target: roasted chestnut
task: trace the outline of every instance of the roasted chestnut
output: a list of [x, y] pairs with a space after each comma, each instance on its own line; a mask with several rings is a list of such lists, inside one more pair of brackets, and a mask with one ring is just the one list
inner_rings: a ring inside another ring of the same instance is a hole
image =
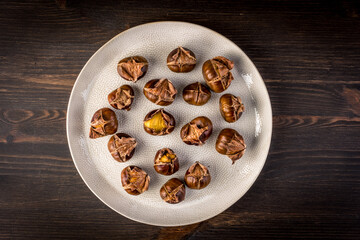
[[233, 68], [234, 64], [232, 61], [224, 57], [220, 56], [219, 56], [207, 61], [203, 64], [202, 70], [203, 76], [207, 84], [210, 88], [213, 91], [217, 93], [223, 92], [225, 90], [230, 86], [232, 80], [234, 79], [232, 73], [229, 71]]
[[200, 189], [204, 188], [210, 183], [211, 179], [211, 177], [208, 168], [198, 162], [195, 162], [187, 171], [184, 179], [187, 186], [192, 189]]
[[134, 92], [131, 86], [127, 85], [123, 85], [119, 88], [118, 88], [110, 93], [108, 96], [108, 101], [111, 106], [116, 109], [129, 111], [131, 108], [131, 104], [133, 103], [134, 97]]
[[205, 104], [206, 103], [207, 103], [211, 96], [211, 93], [207, 87], [202, 84], [201, 84], [198, 82], [191, 84], [186, 86], [183, 90], [183, 99], [188, 103], [192, 105], [200, 106]]
[[200, 145], [204, 144], [207, 139], [209, 138], [212, 133], [212, 129], [213, 129], [212, 123], [210, 119], [204, 116], [201, 116], [194, 119], [182, 127], [181, 132], [180, 130], [180, 135], [184, 143], [188, 144], [189, 145]]
[[166, 106], [171, 104], [174, 100], [177, 93], [177, 91], [173, 85], [171, 81], [165, 78], [161, 78], [163, 79], [154, 79], [147, 82], [144, 87], [143, 92], [147, 99], [156, 104], [162, 106]]
[[240, 97], [237, 97], [231, 94], [225, 94], [220, 98], [219, 102], [220, 106], [220, 111], [222, 116], [225, 120], [226, 121], [231, 123], [237, 121], [241, 116], [245, 109]]
[[136, 140], [127, 134], [123, 133], [117, 133], [110, 138], [108, 144], [108, 149], [115, 160], [119, 162], [124, 162], [129, 160], [133, 155], [135, 151], [137, 144]]
[[126, 80], [129, 81], [135, 82], [141, 78], [146, 74], [148, 67], [148, 62], [144, 57], [140, 56], [133, 56], [122, 59], [117, 66], [117, 70], [120, 76]]
[[125, 191], [130, 194], [133, 195], [138, 195], [148, 190], [150, 180], [150, 176], [143, 170], [139, 167], [135, 166], [129, 166], [125, 168], [124, 168], [121, 173], [121, 179], [122, 185]]
[[148, 133], [152, 135], [166, 135], [170, 133], [174, 130], [175, 124], [175, 120], [173, 116], [169, 113], [165, 111], [162, 109], [157, 109], [150, 112], [145, 116], [144, 121], [144, 130]]
[[226, 155], [232, 160], [232, 164], [234, 164], [236, 160], [240, 159], [243, 155], [245, 151], [246, 147], [246, 145], [243, 138], [238, 132], [233, 129], [226, 128], [221, 131], [218, 136], [216, 143], [216, 150], [221, 154]]
[[185, 199], [185, 187], [182, 181], [176, 178], [173, 178], [169, 180], [161, 187], [160, 191], [160, 195], [163, 200], [168, 203], [173, 204], [179, 203]]
[[168, 148], [164, 148], [159, 150], [158, 150], [154, 159], [154, 167], [156, 171], [157, 172], [164, 175], [171, 175], [179, 170], [179, 161], [176, 155], [173, 151], [173, 150]]
[[179, 46], [179, 47], [170, 52], [170, 53], [167, 58], [167, 65], [170, 70], [174, 72], [189, 72], [193, 70], [196, 64], [196, 60], [195, 55], [192, 51], [186, 48]]
[[91, 120], [91, 125], [90, 130], [89, 137], [94, 139], [96, 138], [103, 137], [108, 135], [113, 134], [117, 131], [118, 123], [116, 116], [116, 115], [113, 110], [112, 110], [108, 108], [103, 108], [98, 110], [94, 113], [94, 114]]

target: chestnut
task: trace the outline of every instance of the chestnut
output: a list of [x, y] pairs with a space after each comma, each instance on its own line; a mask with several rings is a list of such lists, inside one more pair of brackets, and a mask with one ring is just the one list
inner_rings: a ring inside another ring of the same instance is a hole
[[169, 113], [165, 111], [162, 109], [157, 109], [150, 112], [145, 116], [144, 121], [144, 130], [148, 133], [152, 135], [166, 135], [170, 133], [174, 130], [175, 124], [175, 120], [173, 116]]
[[220, 98], [219, 102], [220, 106], [220, 111], [222, 116], [225, 120], [226, 121], [230, 123], [237, 121], [241, 116], [245, 109], [240, 97], [237, 97], [231, 94], [225, 94]]
[[91, 125], [90, 130], [89, 137], [93, 139], [106, 136], [112, 134], [114, 134], [117, 130], [118, 125], [118, 121], [114, 112], [114, 111], [108, 108], [101, 108], [95, 112], [91, 120]]
[[120, 76], [126, 80], [129, 81], [135, 82], [141, 78], [145, 75], [148, 69], [148, 62], [144, 57], [140, 56], [133, 56], [122, 59], [117, 66], [117, 70]]
[[212, 123], [210, 119], [204, 116], [201, 116], [194, 119], [182, 127], [181, 132], [180, 130], [180, 135], [184, 143], [188, 144], [189, 145], [200, 145], [204, 144], [207, 139], [209, 138], [212, 133], [212, 129], [213, 129]]
[[128, 85], [122, 85], [122, 86], [111, 92], [108, 96], [108, 101], [111, 106], [116, 109], [129, 111], [131, 108], [131, 104], [133, 103], [134, 97], [134, 92], [132, 87]]
[[123, 133], [117, 133], [110, 138], [108, 144], [108, 149], [114, 159], [119, 162], [124, 162], [129, 160], [133, 155], [135, 151], [137, 144], [136, 140], [127, 134]]
[[168, 148], [163, 148], [159, 150], [158, 150], [155, 156], [154, 161], [154, 168], [159, 174], [166, 175], [171, 175], [179, 170], [179, 161], [176, 155], [172, 149]]
[[169, 180], [161, 187], [160, 191], [160, 195], [163, 200], [168, 203], [173, 204], [179, 203], [185, 199], [185, 195], [186, 191], [185, 192], [185, 187], [182, 181], [176, 178], [173, 178]]
[[229, 71], [233, 68], [234, 64], [232, 61], [224, 57], [220, 56], [219, 56], [209, 60], [208, 60], [203, 64], [202, 69], [203, 76], [207, 84], [210, 88], [213, 91], [217, 93], [223, 92], [225, 90], [230, 86], [232, 80], [234, 79], [232, 73]]
[[192, 105], [200, 106], [206, 104], [210, 98], [211, 97], [211, 93], [207, 87], [202, 84], [201, 84], [198, 82], [191, 84], [186, 86], [183, 90], [183, 99], [188, 103]]
[[143, 89], [143, 92], [147, 99], [156, 104], [162, 106], [166, 106], [171, 104], [174, 100], [177, 93], [177, 91], [173, 85], [171, 81], [165, 78], [161, 78], [163, 79], [155, 79], [148, 81], [145, 85]]
[[191, 166], [190, 167], [187, 171], [184, 179], [187, 186], [192, 189], [202, 189], [206, 187], [210, 182], [211, 181], [211, 177], [208, 168], [201, 164], [197, 161]]
[[219, 153], [227, 156], [232, 160], [232, 164], [234, 164], [236, 160], [240, 159], [243, 155], [245, 153], [246, 145], [243, 138], [236, 130], [227, 128], [221, 131], [218, 136], [216, 143], [216, 149]]
[[125, 168], [124, 168], [121, 173], [121, 179], [122, 185], [125, 191], [130, 194], [133, 195], [138, 195], [148, 190], [150, 180], [150, 176], [143, 170], [139, 167], [135, 166], [129, 166]]
[[196, 64], [196, 60], [195, 55], [192, 51], [186, 48], [179, 46], [179, 47], [170, 52], [167, 58], [167, 65], [170, 70], [174, 72], [189, 72], [193, 70]]

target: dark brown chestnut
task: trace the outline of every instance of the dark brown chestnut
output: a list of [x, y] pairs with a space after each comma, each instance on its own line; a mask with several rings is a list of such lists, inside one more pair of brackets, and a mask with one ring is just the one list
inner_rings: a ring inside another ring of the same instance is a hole
[[122, 85], [122, 86], [111, 92], [108, 96], [108, 101], [111, 106], [116, 109], [129, 111], [131, 108], [131, 104], [133, 103], [134, 97], [134, 92], [132, 87], [128, 85]]
[[163, 175], [171, 175], [179, 170], [179, 161], [177, 157], [177, 156], [172, 149], [168, 148], [164, 148], [159, 150], [158, 150], [154, 159], [154, 169], [159, 173]]
[[125, 191], [130, 194], [133, 195], [138, 195], [148, 190], [150, 180], [150, 176], [143, 170], [139, 167], [135, 166], [129, 166], [125, 168], [124, 168], [121, 173], [121, 179], [122, 185]]
[[206, 61], [203, 65], [202, 70], [203, 76], [207, 84], [210, 88], [213, 91], [217, 93], [223, 92], [225, 90], [230, 86], [232, 80], [234, 79], [232, 73], [229, 71], [233, 68], [234, 64], [232, 61], [224, 57], [220, 56], [219, 56], [212, 59]]
[[195, 162], [187, 171], [184, 179], [187, 186], [192, 189], [202, 189], [206, 187], [210, 182], [211, 181], [211, 177], [208, 168], [198, 162]]
[[240, 97], [237, 97], [231, 94], [225, 94], [220, 98], [219, 102], [220, 106], [220, 111], [222, 116], [225, 120], [226, 121], [230, 123], [237, 121], [241, 116], [245, 109]]
[[143, 92], [147, 99], [156, 104], [162, 106], [166, 106], [171, 104], [174, 100], [177, 93], [177, 91], [173, 85], [171, 81], [165, 78], [161, 78], [163, 79], [154, 79], [147, 82], [144, 87]]
[[112, 134], [114, 134], [117, 130], [118, 125], [118, 121], [114, 112], [114, 111], [108, 108], [103, 108], [98, 110], [94, 113], [94, 114], [91, 120], [91, 125], [90, 130], [89, 137], [93, 139], [106, 136]]
[[173, 178], [169, 180], [161, 187], [160, 191], [160, 195], [163, 200], [168, 203], [172, 204], [176, 204], [184, 200], [186, 191], [185, 192], [185, 187], [182, 181], [176, 178]]
[[174, 72], [189, 72], [193, 70], [196, 64], [196, 60], [195, 55], [192, 51], [186, 48], [179, 46], [179, 47], [170, 52], [170, 53], [167, 58], [167, 65], [170, 70]]
[[152, 135], [166, 135], [170, 133], [174, 130], [175, 124], [175, 120], [173, 116], [169, 113], [165, 111], [162, 109], [157, 109], [150, 112], [145, 116], [144, 121], [144, 130], [148, 133]]
[[135, 82], [141, 78], [145, 75], [148, 69], [148, 62], [144, 57], [140, 56], [133, 56], [122, 59], [117, 66], [117, 70], [120, 76], [126, 80], [129, 81]]
[[188, 144], [189, 145], [200, 145], [204, 144], [207, 139], [209, 138], [212, 133], [212, 129], [213, 129], [212, 123], [210, 119], [204, 116], [201, 116], [194, 119], [182, 127], [181, 132], [180, 130], [180, 135], [184, 143]]
[[191, 84], [186, 86], [183, 90], [183, 99], [188, 103], [192, 105], [200, 106], [206, 104], [210, 98], [211, 97], [211, 93], [207, 87], [202, 84], [201, 84], [198, 82]]
[[136, 140], [127, 134], [123, 133], [117, 133], [110, 138], [108, 144], [108, 149], [114, 159], [119, 162], [124, 162], [129, 160], [133, 155], [135, 151], [137, 144]]
[[227, 156], [232, 160], [232, 164], [234, 164], [236, 160], [240, 159], [243, 155], [244, 154], [246, 149], [246, 145], [243, 138], [236, 130], [227, 128], [221, 131], [218, 136], [216, 143], [216, 149], [219, 153]]

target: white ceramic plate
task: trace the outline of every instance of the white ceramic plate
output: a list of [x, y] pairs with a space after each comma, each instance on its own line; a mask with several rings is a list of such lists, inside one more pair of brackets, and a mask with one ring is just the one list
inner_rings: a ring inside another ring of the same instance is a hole
[[[122, 215], [139, 222], [163, 226], [176, 226], [196, 223], [210, 218], [222, 212], [241, 198], [256, 180], [266, 160], [271, 139], [272, 125], [272, 116], [270, 100], [264, 83], [255, 66], [240, 48], [224, 36], [202, 26], [181, 22], [155, 22], [134, 27], [116, 36], [97, 51], [84, 66], [75, 83], [69, 101], [67, 116], [67, 136], [70, 149], [76, 168], [84, 181], [94, 194], [108, 206]], [[107, 142], [111, 136], [95, 139], [88, 138], [91, 117], [95, 111], [103, 107], [110, 107], [106, 95], [123, 84], [130, 84], [135, 90], [135, 99], [130, 112], [115, 110], [119, 121], [118, 132], [124, 132], [136, 138], [138, 143], [134, 157], [127, 162], [121, 164], [113, 159], [107, 149]], [[201, 107], [187, 104], [182, 98], [182, 90], [186, 85], [198, 81], [204, 83], [201, 70], [203, 62], [218, 55], [224, 56], [234, 61], [235, 66], [232, 71], [234, 79], [229, 89], [220, 94], [213, 93], [209, 102]], [[151, 79], [164, 77], [170, 79], [178, 91], [176, 99], [171, 105], [164, 108], [176, 118], [176, 128], [171, 134], [164, 136], [152, 136], [143, 131], [143, 119], [148, 112], [159, 107], [146, 99], [142, 92], [145, 83]], [[212, 179], [210, 184], [203, 190], [186, 189], [186, 199], [181, 203], [172, 205], [165, 202], [159, 197], [159, 189], [169, 178], [176, 177], [182, 179], [186, 171], [195, 161], [199, 161], [209, 168]], [[244, 137], [247, 147], [245, 155], [233, 165], [230, 159], [215, 150], [215, 143], [218, 133], [224, 128], [234, 128]], [[213, 133], [204, 146], [190, 146], [183, 143], [180, 137], [180, 128], [194, 118], [204, 114], [212, 120], [214, 128]], [[129, 165], [137, 165], [146, 171], [151, 177], [149, 190], [138, 196], [129, 195], [123, 189], [121, 183], [121, 170]], [[145, 76], [136, 83], [126, 81], [119, 76], [116, 68], [119, 60], [131, 55], [141, 55], [149, 61], [149, 69]], [[198, 63], [191, 73], [173, 73], [166, 67], [166, 59], [169, 52], [180, 45], [190, 49], [195, 53]], [[218, 105], [219, 97], [225, 93], [231, 93], [241, 97], [245, 106], [245, 111], [240, 119], [234, 123], [227, 123], [221, 117]], [[157, 150], [164, 147], [172, 148], [178, 156], [180, 163], [180, 170], [171, 176], [163, 176], [156, 173], [153, 167], [153, 159]]]

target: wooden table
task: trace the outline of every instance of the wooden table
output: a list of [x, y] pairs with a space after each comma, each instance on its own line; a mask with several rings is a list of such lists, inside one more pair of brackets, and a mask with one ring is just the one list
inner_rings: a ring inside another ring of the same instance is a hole
[[[181, 4], [174, 1], [66, 1], [9, 1], [0, 2], [0, 233], [0, 238], [27, 238], [36, 239], [61, 238], [78, 238], [175, 239], [294, 238], [359, 239], [360, 229], [360, 8], [358, 1], [290, 1], [251, 1], [229, 2], [187, 1]], [[78, 74], [86, 62], [96, 50], [119, 32], [137, 25], [160, 20], [188, 21], [208, 27], [228, 37], [244, 50], [253, 61], [264, 78], [272, 102], [274, 126], [271, 148], [265, 167], [256, 182], [244, 197], [223, 213], [205, 222], [182, 227], [156, 227], [138, 223], [121, 216], [107, 207], [90, 192], [76, 171], [68, 149], [65, 128], [66, 110], [71, 89]]]

